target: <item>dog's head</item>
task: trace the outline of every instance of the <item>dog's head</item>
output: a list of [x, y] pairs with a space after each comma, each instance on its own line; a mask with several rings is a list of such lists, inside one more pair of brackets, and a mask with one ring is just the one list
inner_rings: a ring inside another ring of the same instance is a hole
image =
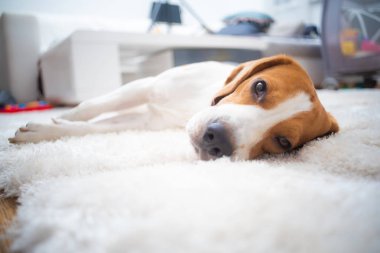
[[318, 137], [338, 131], [339, 127], [334, 117], [325, 111], [317, 96], [314, 86], [310, 78], [303, 68], [291, 58], [284, 55], [281, 55], [244, 63], [236, 67], [227, 79], [224, 86], [215, 96], [212, 101], [212, 106], [196, 114], [188, 123], [187, 129], [194, 147], [201, 159], [206, 160], [218, 158], [224, 156], [229, 156], [233, 159], [244, 160], [253, 159], [265, 153], [275, 154], [289, 151], [301, 146], [305, 143]]

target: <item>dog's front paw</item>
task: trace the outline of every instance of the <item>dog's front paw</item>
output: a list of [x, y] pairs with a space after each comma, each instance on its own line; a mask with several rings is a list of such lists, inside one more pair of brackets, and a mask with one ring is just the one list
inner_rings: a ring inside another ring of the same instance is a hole
[[14, 137], [8, 139], [10, 143], [18, 144], [29, 143], [36, 143], [47, 140], [54, 140], [60, 137], [55, 135], [51, 125], [45, 124], [29, 123], [24, 126], [25, 127], [20, 127], [16, 132]]

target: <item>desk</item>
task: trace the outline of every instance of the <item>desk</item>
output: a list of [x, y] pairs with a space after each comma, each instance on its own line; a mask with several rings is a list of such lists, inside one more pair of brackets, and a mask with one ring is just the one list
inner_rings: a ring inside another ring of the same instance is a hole
[[77, 31], [58, 45], [50, 50], [42, 56], [41, 62], [43, 85], [46, 98], [51, 102], [67, 104], [76, 104], [84, 100], [107, 93], [130, 81], [143, 77], [155, 75], [174, 66], [193, 62], [211, 60], [241, 62], [256, 59], [260, 57], [278, 54], [287, 54], [293, 56], [307, 70], [315, 84], [319, 84], [324, 78], [323, 67], [320, 49], [321, 45], [319, 39], [286, 38], [265, 36], [249, 37], [211, 35], [193, 36], [140, 34], [100, 31]]
[[174, 50], [188, 49], [233, 50], [249, 51], [257, 53], [267, 49], [267, 42], [259, 38], [205, 35], [192, 37], [188, 36], [170, 35], [137, 34], [117, 32], [97, 31], [78, 31], [44, 54], [41, 59], [42, 78], [45, 95], [49, 101], [67, 104], [75, 104], [82, 101], [111, 91], [128, 81], [150, 75], [155, 75], [175, 65], [173, 54]]

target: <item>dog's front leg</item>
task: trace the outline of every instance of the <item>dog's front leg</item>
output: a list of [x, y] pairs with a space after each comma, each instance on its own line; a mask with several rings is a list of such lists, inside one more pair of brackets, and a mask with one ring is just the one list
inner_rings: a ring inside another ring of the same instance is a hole
[[25, 126], [18, 129], [13, 138], [9, 138], [9, 142], [17, 144], [28, 143], [37, 143], [43, 141], [53, 141], [63, 137], [76, 136], [82, 136], [90, 134], [117, 132], [132, 129], [140, 129], [159, 130], [177, 126], [169, 121], [168, 121], [155, 111], [149, 107], [145, 108], [138, 110], [117, 113], [111, 117], [92, 122], [78, 121], [75, 122], [62, 119], [53, 119], [53, 123], [47, 124], [29, 123]]
[[86, 121], [94, 118], [104, 113], [112, 112], [117, 111], [128, 109], [149, 102], [149, 96], [152, 85], [154, 81], [154, 77], [149, 77], [134, 81], [124, 85], [118, 89], [108, 94], [95, 98], [85, 101], [81, 103], [77, 106], [65, 113], [61, 116], [59, 118], [71, 121]]
[[65, 136], [81, 136], [93, 132], [92, 128], [90, 123], [84, 122], [78, 122], [67, 124], [61, 124], [61, 122], [56, 122], [53, 124], [27, 123], [24, 127], [19, 128], [15, 134], [13, 138], [8, 139], [10, 143], [18, 144], [25, 143], [37, 143], [43, 141], [53, 141]]
[[26, 126], [19, 128], [14, 137], [8, 139], [10, 143], [18, 144], [27, 143], [37, 143], [43, 141], [53, 141], [64, 137], [79, 136], [83, 136], [89, 134], [100, 133], [115, 132], [125, 130], [124, 126], [120, 124], [109, 124], [111, 125], [96, 124], [84, 122], [73, 122], [58, 121], [53, 124], [49, 124], [29, 123]]

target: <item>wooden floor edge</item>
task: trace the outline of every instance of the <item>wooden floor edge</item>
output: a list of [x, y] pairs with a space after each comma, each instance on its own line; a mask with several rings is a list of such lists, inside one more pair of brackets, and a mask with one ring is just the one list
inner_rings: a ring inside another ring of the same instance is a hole
[[9, 252], [10, 242], [6, 235], [6, 231], [9, 227], [11, 225], [16, 213], [17, 207], [17, 198], [15, 197], [9, 197], [7, 198], [1, 195], [0, 200], [0, 237], [1, 235], [0, 244], [0, 252], [3, 253]]

